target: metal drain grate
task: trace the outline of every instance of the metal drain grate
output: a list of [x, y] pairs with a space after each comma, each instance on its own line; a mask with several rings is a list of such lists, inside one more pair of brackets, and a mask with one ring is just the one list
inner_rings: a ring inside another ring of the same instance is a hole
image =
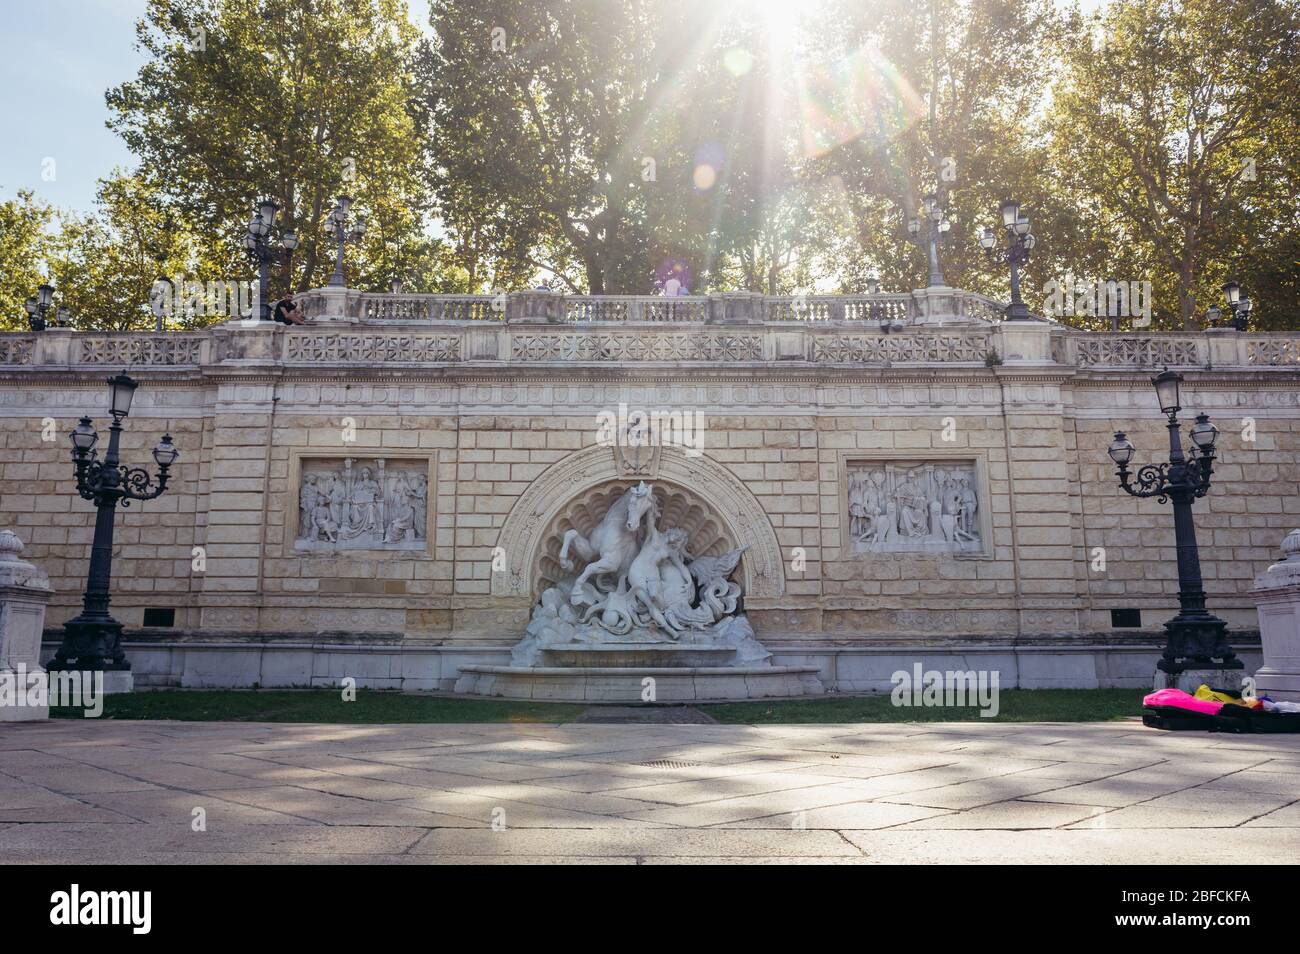
[[658, 759], [633, 764], [639, 767], [675, 769], [700, 767], [701, 763], [686, 760], [664, 759]]

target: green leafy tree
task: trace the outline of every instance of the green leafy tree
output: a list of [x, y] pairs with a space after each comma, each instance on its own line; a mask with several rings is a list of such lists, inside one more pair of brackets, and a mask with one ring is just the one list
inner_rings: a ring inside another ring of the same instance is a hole
[[[222, 248], [210, 235], [201, 233], [177, 209], [167, 204], [156, 183], [118, 171], [98, 184], [96, 210], [86, 216], [61, 211], [55, 218], [56, 229], [48, 236], [48, 266], [62, 305], [69, 307], [74, 327], [86, 330], [140, 330], [156, 327], [157, 317], [150, 307], [152, 286], [159, 280], [206, 283], [223, 279]], [[227, 317], [202, 307], [177, 310], [163, 318], [165, 328], [199, 327]]]
[[150, 57], [135, 79], [109, 91], [110, 123], [142, 162], [145, 176], [162, 184], [170, 201], [202, 229], [224, 241], [226, 266], [230, 277], [249, 273], [238, 246], [257, 200], [268, 196], [280, 204], [279, 226], [296, 229], [302, 242], [294, 263], [294, 285], [299, 290], [323, 284], [333, 268], [333, 246], [322, 225], [338, 194], [349, 193], [369, 224], [367, 236], [348, 272], [352, 286], [386, 288], [389, 280], [426, 268], [422, 255], [436, 255], [437, 243], [426, 242], [427, 213], [421, 165], [419, 110], [412, 108], [411, 59], [418, 39], [401, 0], [151, 0], [137, 31], [139, 45]]
[[1294, 4], [1262, 0], [1115, 0], [1095, 22], [1078, 21], [1064, 50], [1062, 80], [1055, 92], [1050, 122], [1054, 166], [1062, 172], [1069, 198], [1088, 210], [1091, 228], [1105, 237], [1102, 251], [1110, 260], [1108, 269], [1153, 283], [1158, 321], [1167, 327], [1199, 328], [1206, 307], [1221, 299], [1217, 288], [1226, 278], [1245, 271], [1257, 282], [1258, 314], [1280, 320], [1283, 312], [1295, 316], [1296, 153], [1300, 123], [1294, 72], [1300, 13]]
[[51, 219], [52, 209], [36, 199], [32, 192], [23, 190], [14, 197], [0, 204], [0, 330], [25, 330], [29, 327], [24, 303], [46, 279], [41, 267], [48, 250], [47, 227]]

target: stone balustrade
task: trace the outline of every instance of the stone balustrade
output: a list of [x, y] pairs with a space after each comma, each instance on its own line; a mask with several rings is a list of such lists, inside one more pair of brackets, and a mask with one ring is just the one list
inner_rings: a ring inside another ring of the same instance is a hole
[[828, 296], [766, 296], [745, 292], [708, 296], [573, 296], [538, 290], [496, 295], [381, 294], [326, 287], [298, 296], [310, 323], [300, 327], [236, 320], [191, 332], [81, 332], [55, 328], [38, 333], [0, 333], [0, 368], [197, 368], [215, 365], [260, 363], [339, 366], [384, 364], [417, 366], [481, 362], [624, 364], [699, 362], [791, 362], [888, 368], [911, 365], [1057, 365], [1090, 372], [1172, 369], [1300, 369], [1300, 334], [1235, 332], [1080, 331], [1049, 321], [1003, 323], [1001, 303], [957, 289], [932, 289], [903, 294]]

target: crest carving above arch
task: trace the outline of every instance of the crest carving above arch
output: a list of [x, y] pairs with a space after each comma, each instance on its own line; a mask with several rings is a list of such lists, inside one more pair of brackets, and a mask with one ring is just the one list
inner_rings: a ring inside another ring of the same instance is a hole
[[591, 501], [607, 501], [607, 495], [592, 492], [617, 484], [626, 485], [645, 479], [680, 502], [679, 509], [692, 514], [691, 523], [709, 529], [709, 540], [700, 542], [707, 551], [733, 545], [747, 547], [739, 568], [746, 599], [779, 597], [785, 593], [784, 565], [775, 531], [758, 501], [728, 469], [704, 456], [687, 456], [679, 447], [663, 446], [657, 475], [652, 478], [631, 478], [619, 470], [612, 446], [593, 446], [577, 452], [551, 466], [534, 480], [510, 510], [497, 541], [506, 556], [506, 571], [491, 574], [491, 596], [538, 598], [550, 556], [546, 538], [565, 520], [567, 510], [587, 507]]

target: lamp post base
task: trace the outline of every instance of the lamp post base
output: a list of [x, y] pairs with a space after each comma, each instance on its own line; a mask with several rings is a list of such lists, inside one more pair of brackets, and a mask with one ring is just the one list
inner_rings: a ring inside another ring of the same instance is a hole
[[1169, 688], [1179, 689], [1193, 695], [1202, 684], [1218, 691], [1241, 692], [1245, 684], [1246, 674], [1244, 669], [1228, 669], [1217, 667], [1189, 667], [1176, 674], [1167, 673], [1158, 669], [1154, 675], [1153, 688], [1156, 691]]
[[1157, 669], [1173, 676], [1192, 669], [1241, 670], [1244, 666], [1227, 642], [1227, 622], [1206, 612], [1194, 616], [1181, 614], [1165, 624], [1168, 639]]
[[110, 617], [88, 617], [84, 614], [65, 623], [63, 640], [55, 655], [46, 666], [48, 671], [71, 670], [103, 670], [107, 672], [129, 672], [131, 667], [121, 646], [122, 625]]

